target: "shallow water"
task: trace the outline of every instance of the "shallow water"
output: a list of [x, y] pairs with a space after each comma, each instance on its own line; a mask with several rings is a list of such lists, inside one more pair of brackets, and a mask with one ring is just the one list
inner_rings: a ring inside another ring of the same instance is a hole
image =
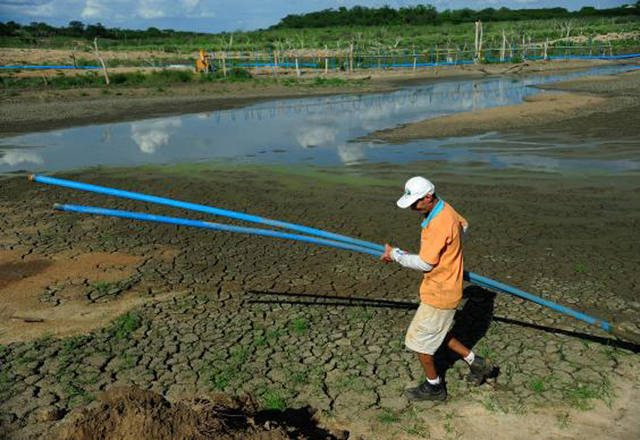
[[[477, 163], [492, 168], [520, 168], [538, 170], [592, 169], [607, 172], [640, 170], [640, 163], [633, 157], [609, 157], [593, 153], [603, 146], [596, 143], [590, 145], [565, 143], [557, 138], [531, 140], [502, 136], [493, 132], [479, 136], [418, 141], [399, 146], [352, 141], [373, 131], [425, 119], [461, 112], [519, 103], [528, 95], [542, 92], [532, 86], [590, 75], [613, 74], [628, 70], [629, 66], [619, 65], [594, 68], [586, 71], [540, 76], [533, 75], [522, 78], [496, 78], [451, 80], [406, 88], [393, 93], [358, 95], [343, 95], [270, 101], [236, 109], [128, 122], [105, 124], [23, 135], [0, 140], [0, 172], [34, 171], [43, 172], [94, 166], [129, 166], [146, 164], [183, 163], [215, 160], [236, 163], [342, 165], [385, 162], [402, 163], [418, 160], [434, 160], [454, 163]], [[585, 154], [557, 154], [566, 150], [574, 150]]]

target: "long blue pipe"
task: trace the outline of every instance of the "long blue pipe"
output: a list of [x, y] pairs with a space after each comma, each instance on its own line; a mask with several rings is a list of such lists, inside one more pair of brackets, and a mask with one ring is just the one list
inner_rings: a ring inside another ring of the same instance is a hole
[[[245, 233], [296, 240], [355, 251], [379, 257], [384, 250], [384, 246], [373, 243], [298, 225], [201, 205], [164, 198], [125, 191], [67, 180], [35, 175], [31, 175], [28, 180], [62, 186], [172, 206], [220, 215], [261, 224], [295, 230], [330, 238], [332, 240], [325, 240], [307, 236], [254, 228], [246, 228], [200, 221], [115, 210], [69, 205], [56, 205], [56, 209], [60, 210], [89, 213], [135, 219], [199, 227], [210, 229]], [[514, 295], [573, 317], [590, 324], [599, 326], [602, 330], [613, 333], [619, 336], [636, 343], [640, 343], [640, 338], [636, 334], [631, 334], [613, 326], [607, 321], [593, 317], [513, 287], [476, 274], [472, 272], [464, 271], [464, 279], [482, 287]]]
[[61, 65], [7, 65], [3, 66], [0, 66], [0, 69], [75, 69], [99, 69], [101, 66], [83, 66]]
[[167, 198], [121, 190], [63, 179], [39, 175], [29, 175], [29, 180], [37, 182], [93, 192], [142, 201], [170, 206], [227, 217], [284, 229], [288, 229], [329, 239], [357, 245], [370, 248], [376, 250], [384, 251], [384, 247], [365, 241], [330, 232], [308, 227], [252, 215], [208, 206], [189, 202], [185, 202]]
[[368, 248], [325, 239], [264, 229], [244, 227], [215, 223], [197, 220], [172, 217], [120, 210], [107, 209], [96, 207], [83, 206], [67, 204], [54, 204], [54, 210], [109, 216], [184, 226], [196, 227], [214, 230], [241, 233], [287, 239], [305, 242], [343, 249], [364, 253], [380, 257], [382, 253]]

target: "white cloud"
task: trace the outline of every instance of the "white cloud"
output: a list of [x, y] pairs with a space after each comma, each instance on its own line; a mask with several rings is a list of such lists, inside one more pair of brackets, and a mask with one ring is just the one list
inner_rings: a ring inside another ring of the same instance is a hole
[[316, 126], [310, 127], [306, 126], [299, 129], [299, 131], [296, 135], [296, 139], [302, 148], [314, 147], [333, 143], [337, 134], [337, 128], [326, 126]]
[[180, 2], [188, 11], [192, 11], [194, 9], [200, 4], [200, 0], [180, 0]]
[[87, 0], [84, 8], [81, 13], [81, 17], [84, 19], [92, 19], [104, 17], [107, 13], [107, 10], [106, 6], [102, 4], [101, 0]]
[[36, 6], [28, 11], [32, 13], [32, 16], [37, 17], [54, 17], [56, 10], [54, 6], [53, 2], [46, 3]]
[[139, 16], [144, 19], [154, 19], [161, 18], [166, 16], [168, 7], [167, 3], [161, 0], [140, 0], [138, 6], [137, 11]]
[[35, 153], [13, 150], [8, 150], [10, 151], [5, 151], [4, 155], [0, 159], [0, 164], [5, 164], [11, 166], [15, 166], [19, 164], [24, 163], [43, 164], [44, 162], [41, 156]]
[[353, 165], [362, 162], [366, 157], [366, 148], [368, 144], [364, 143], [349, 143], [337, 147], [338, 154], [341, 161], [346, 165]]
[[181, 127], [182, 123], [180, 118], [169, 118], [155, 121], [148, 121], [132, 123], [131, 128], [132, 138], [139, 148], [143, 153], [152, 154], [160, 147], [168, 144], [170, 136], [176, 129]]

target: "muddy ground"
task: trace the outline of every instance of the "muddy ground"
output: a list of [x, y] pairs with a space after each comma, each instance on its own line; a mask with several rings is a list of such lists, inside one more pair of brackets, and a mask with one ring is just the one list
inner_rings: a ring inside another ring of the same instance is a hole
[[[455, 332], [465, 342], [500, 366], [498, 381], [473, 389], [464, 382], [467, 366], [442, 354], [439, 360], [451, 397], [445, 405], [408, 404], [401, 391], [423, 377], [418, 363], [402, 346], [403, 334], [415, 308], [420, 274], [384, 264], [369, 256], [277, 240], [52, 212], [53, 201], [102, 206], [205, 219], [203, 215], [26, 182], [22, 177], [2, 181], [1, 253], [5, 259], [0, 270], [18, 275], [0, 285], [3, 319], [0, 381], [2, 425], [8, 438], [37, 438], [55, 433], [78, 415], [71, 409], [84, 406], [109, 387], [134, 385], [161, 394], [171, 401], [223, 391], [235, 395], [250, 393], [266, 408], [316, 408], [322, 427], [351, 431], [353, 438], [462, 438], [563, 437], [576, 438], [586, 432], [605, 433], [613, 438], [638, 438], [639, 347], [613, 338], [598, 329], [518, 299], [470, 287], [457, 316]], [[433, 177], [441, 195], [469, 219], [473, 229], [465, 246], [467, 269], [624, 325], [627, 330], [640, 332], [637, 263], [640, 214], [639, 179], [613, 176], [586, 181], [550, 175], [494, 173], [464, 176], [452, 174], [445, 164], [424, 163], [408, 167], [364, 166], [346, 171], [330, 169], [307, 176], [275, 174], [266, 169], [151, 168], [68, 174], [72, 179], [167, 196], [315, 226], [378, 242], [388, 241], [415, 250], [418, 235], [415, 214], [394, 208], [405, 177], [419, 172]], [[103, 320], [111, 320], [123, 310], [104, 306], [128, 303], [132, 310], [104, 328], [101, 321], [66, 327], [65, 319], [99, 309]], [[79, 271], [74, 268], [91, 255], [97, 264]], [[66, 268], [53, 274], [46, 269], [55, 265]]]

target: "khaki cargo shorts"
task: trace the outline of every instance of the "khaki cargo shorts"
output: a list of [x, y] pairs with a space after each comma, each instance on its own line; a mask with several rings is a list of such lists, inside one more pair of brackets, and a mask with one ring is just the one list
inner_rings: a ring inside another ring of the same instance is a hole
[[405, 344], [407, 348], [418, 353], [428, 354], [433, 355], [441, 345], [445, 337], [453, 325], [453, 318], [457, 309], [439, 309], [427, 304], [421, 303], [407, 331], [405, 338]]

